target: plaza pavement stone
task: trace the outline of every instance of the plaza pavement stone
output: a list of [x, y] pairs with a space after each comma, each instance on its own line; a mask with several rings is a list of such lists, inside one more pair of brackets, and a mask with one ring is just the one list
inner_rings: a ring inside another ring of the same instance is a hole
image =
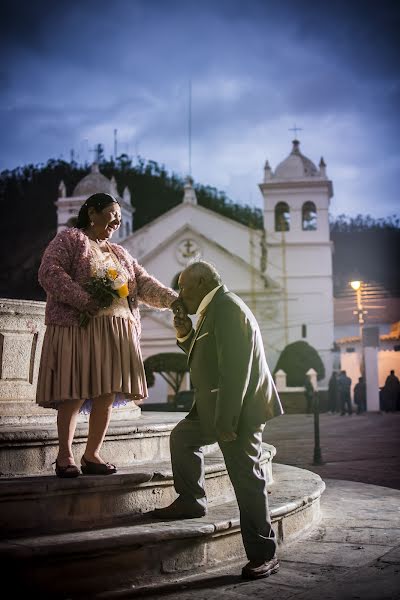
[[[242, 564], [232, 563], [217, 570], [210, 570], [195, 577], [183, 578], [161, 588], [154, 594], [151, 589], [141, 591], [141, 597], [171, 600], [240, 600], [244, 598], [284, 600], [400, 600], [400, 446], [399, 441], [400, 413], [369, 414], [358, 416], [320, 415], [320, 434], [323, 465], [313, 465], [314, 433], [312, 415], [284, 415], [269, 422], [263, 438], [278, 449], [274, 462], [301, 467], [318, 473], [326, 482], [326, 489], [321, 499], [322, 518], [319, 524], [305, 536], [279, 549], [280, 571], [270, 577], [256, 581], [243, 581], [240, 576]], [[121, 590], [116, 598], [136, 597], [133, 590]], [[104, 595], [104, 600], [113, 596]]]

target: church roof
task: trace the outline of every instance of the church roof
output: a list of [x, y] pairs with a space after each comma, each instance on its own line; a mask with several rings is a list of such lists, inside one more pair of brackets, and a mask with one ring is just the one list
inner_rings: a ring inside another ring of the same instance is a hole
[[289, 156], [278, 165], [273, 176], [274, 179], [289, 180], [294, 180], [318, 176], [320, 176], [320, 173], [315, 164], [308, 158], [301, 153], [299, 149], [300, 142], [297, 140], [293, 140], [293, 147]]
[[76, 186], [73, 192], [73, 196], [88, 196], [97, 193], [106, 193], [115, 195], [115, 190], [111, 180], [100, 173], [98, 163], [93, 163], [91, 167], [91, 172], [82, 179]]

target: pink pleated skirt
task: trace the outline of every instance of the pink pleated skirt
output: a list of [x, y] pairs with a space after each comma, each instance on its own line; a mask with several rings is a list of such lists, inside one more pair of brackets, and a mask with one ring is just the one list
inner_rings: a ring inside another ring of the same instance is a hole
[[100, 316], [89, 320], [88, 327], [48, 325], [44, 337], [37, 386], [36, 403], [43, 407], [50, 408], [58, 408], [59, 404], [67, 400], [84, 399], [83, 412], [90, 412], [91, 403], [95, 398], [105, 394], [116, 394], [114, 405], [122, 405], [130, 401], [140, 404], [143, 399], [147, 397], [148, 393], [142, 357], [134, 322], [128, 319], [112, 316]]

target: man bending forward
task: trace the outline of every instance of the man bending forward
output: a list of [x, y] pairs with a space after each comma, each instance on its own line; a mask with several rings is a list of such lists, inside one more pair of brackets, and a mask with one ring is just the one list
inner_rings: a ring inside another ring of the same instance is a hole
[[194, 403], [189, 413], [172, 431], [170, 440], [171, 456], [175, 487], [178, 497], [170, 506], [153, 511], [153, 516], [162, 519], [196, 518], [206, 515], [207, 501], [204, 486], [204, 460], [202, 446], [218, 442], [224, 457], [228, 473], [234, 489], [239, 507], [242, 538], [249, 563], [242, 569], [242, 577], [251, 579], [268, 576], [279, 569], [275, 537], [269, 514], [265, 473], [260, 463], [262, 447], [262, 433], [267, 420], [283, 412], [266, 360], [260, 330], [254, 315], [243, 301], [221, 284], [221, 278], [213, 266], [200, 260], [188, 266], [179, 277], [180, 301], [188, 314], [198, 314], [197, 326], [194, 330], [190, 318], [182, 312], [175, 313], [174, 323], [179, 346], [187, 353], [194, 393]]

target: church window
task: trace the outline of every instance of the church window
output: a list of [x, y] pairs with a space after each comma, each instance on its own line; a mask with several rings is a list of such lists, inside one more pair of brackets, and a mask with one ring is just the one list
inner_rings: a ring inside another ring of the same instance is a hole
[[129, 236], [130, 232], [130, 227], [129, 222], [126, 222], [125, 224], [126, 236]]
[[119, 229], [119, 238], [122, 238], [123, 236], [123, 224], [122, 221]]
[[302, 324], [302, 338], [306, 338], [307, 336], [307, 326], [306, 324]]
[[317, 229], [317, 213], [315, 205], [313, 202], [308, 201], [303, 204], [302, 209], [302, 229], [305, 231], [313, 231]]
[[275, 207], [275, 231], [290, 231], [290, 210], [288, 204], [284, 202], [279, 202]]
[[171, 288], [176, 291], [179, 291], [178, 281], [180, 276], [181, 272], [178, 272], [174, 277], [171, 284]]

